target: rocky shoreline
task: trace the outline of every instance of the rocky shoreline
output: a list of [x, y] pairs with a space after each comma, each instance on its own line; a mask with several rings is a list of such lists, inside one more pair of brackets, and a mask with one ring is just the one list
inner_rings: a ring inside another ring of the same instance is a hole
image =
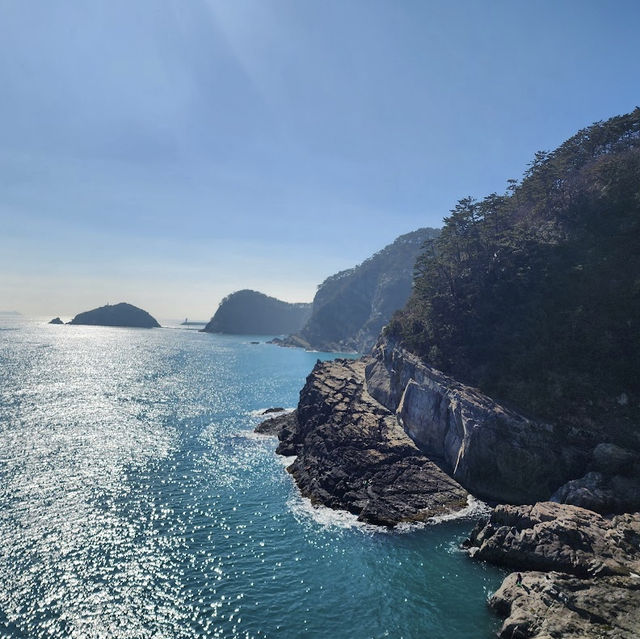
[[317, 362], [301, 391], [297, 411], [266, 420], [255, 430], [279, 437], [278, 454], [296, 457], [288, 469], [303, 494], [314, 503], [355, 513], [361, 521], [391, 527], [403, 522], [415, 522], [464, 509], [470, 494], [498, 504], [488, 520], [478, 525], [465, 545], [472, 557], [520, 571], [509, 575], [490, 601], [492, 608], [505, 619], [500, 638], [605, 637], [628, 639], [639, 636], [640, 620], [640, 513], [640, 468], [638, 453], [609, 442], [594, 441], [587, 433], [571, 431], [529, 419], [433, 369], [395, 345], [381, 339], [370, 358]]

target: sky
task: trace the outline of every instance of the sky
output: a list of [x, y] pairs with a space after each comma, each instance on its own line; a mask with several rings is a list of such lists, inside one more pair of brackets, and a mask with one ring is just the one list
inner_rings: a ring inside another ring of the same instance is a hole
[[640, 2], [631, 1], [549, 0], [89, 0], [0, 0], [0, 310], [17, 310], [27, 315], [68, 317], [106, 303], [131, 302], [159, 318], [209, 319], [223, 296], [241, 288], [252, 288], [289, 301], [311, 301], [317, 286], [330, 274], [357, 264], [402, 234], [423, 226], [438, 226], [460, 198], [504, 191], [507, 179], [520, 177], [536, 151], [552, 149], [590, 123], [630, 111], [640, 103]]

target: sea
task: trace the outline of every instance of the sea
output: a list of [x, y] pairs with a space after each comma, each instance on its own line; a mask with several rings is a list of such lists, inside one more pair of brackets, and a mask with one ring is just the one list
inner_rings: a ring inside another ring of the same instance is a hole
[[16, 639], [103, 638], [374, 638], [478, 639], [493, 636], [499, 624], [486, 603], [505, 575], [500, 569], [472, 561], [459, 548], [483, 507], [472, 503], [466, 516], [391, 531], [359, 523], [352, 514], [314, 507], [299, 494], [285, 467], [292, 461], [275, 455], [276, 441], [253, 433], [266, 408], [294, 408], [305, 380], [317, 359], [331, 359], [339, 355], [282, 348], [265, 343], [265, 337], [211, 335], [170, 323], [160, 330], [50, 325], [44, 321], [9, 317], [0, 319], [0, 637]]

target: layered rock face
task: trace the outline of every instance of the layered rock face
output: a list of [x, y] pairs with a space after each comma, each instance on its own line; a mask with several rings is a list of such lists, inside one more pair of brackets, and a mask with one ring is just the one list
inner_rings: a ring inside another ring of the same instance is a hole
[[526, 572], [509, 575], [489, 603], [505, 620], [499, 636], [505, 639], [561, 637], [567, 639], [610, 637], [620, 639], [637, 638], [640, 625], [640, 513], [624, 514], [610, 519], [588, 510], [569, 505], [546, 502], [528, 506], [498, 506], [487, 522], [476, 527], [467, 543], [473, 557]]
[[547, 502], [541, 502], [534, 505], [518, 506], [500, 505], [495, 508], [488, 522], [474, 530], [468, 543], [474, 557], [519, 570], [556, 570], [582, 577], [596, 576], [640, 574], [640, 514], [625, 514], [609, 519], [589, 510], [574, 506]]
[[373, 351], [374, 358], [367, 364], [366, 377], [368, 392], [388, 409], [395, 412], [401, 425], [422, 450], [443, 460], [446, 471], [473, 494], [489, 500], [517, 503], [530, 503], [547, 498], [568, 480], [583, 475], [590, 452], [552, 425], [531, 420], [499, 404], [475, 389], [459, 383], [425, 364], [417, 357], [385, 340], [381, 340]]
[[418, 521], [462, 509], [467, 503], [467, 492], [423, 454], [399, 426], [393, 414], [373, 399], [366, 390], [364, 382], [365, 361], [359, 360], [335, 360], [331, 362], [317, 363], [300, 394], [297, 412], [267, 420], [260, 428], [262, 432], [277, 432], [280, 440], [278, 454], [298, 456], [288, 470], [294, 477], [302, 493], [315, 503], [352, 512], [362, 521], [391, 527], [399, 522]]

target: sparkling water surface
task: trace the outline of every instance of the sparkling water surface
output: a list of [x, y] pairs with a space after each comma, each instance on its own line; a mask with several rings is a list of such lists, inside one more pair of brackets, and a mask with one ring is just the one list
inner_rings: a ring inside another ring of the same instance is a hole
[[493, 636], [497, 623], [485, 605], [488, 595], [498, 587], [503, 574], [497, 569], [470, 561], [458, 548], [474, 521], [457, 519], [398, 534], [355, 523], [353, 516], [313, 507], [299, 496], [271, 439], [252, 434], [261, 410], [274, 406], [295, 407], [300, 389], [317, 358], [335, 357], [264, 344], [264, 337], [216, 336], [173, 327], [153, 330], [55, 325], [6, 317], [0, 321], [0, 638], [49, 638], [340, 637], [353, 639], [375, 637], [479, 638]]

